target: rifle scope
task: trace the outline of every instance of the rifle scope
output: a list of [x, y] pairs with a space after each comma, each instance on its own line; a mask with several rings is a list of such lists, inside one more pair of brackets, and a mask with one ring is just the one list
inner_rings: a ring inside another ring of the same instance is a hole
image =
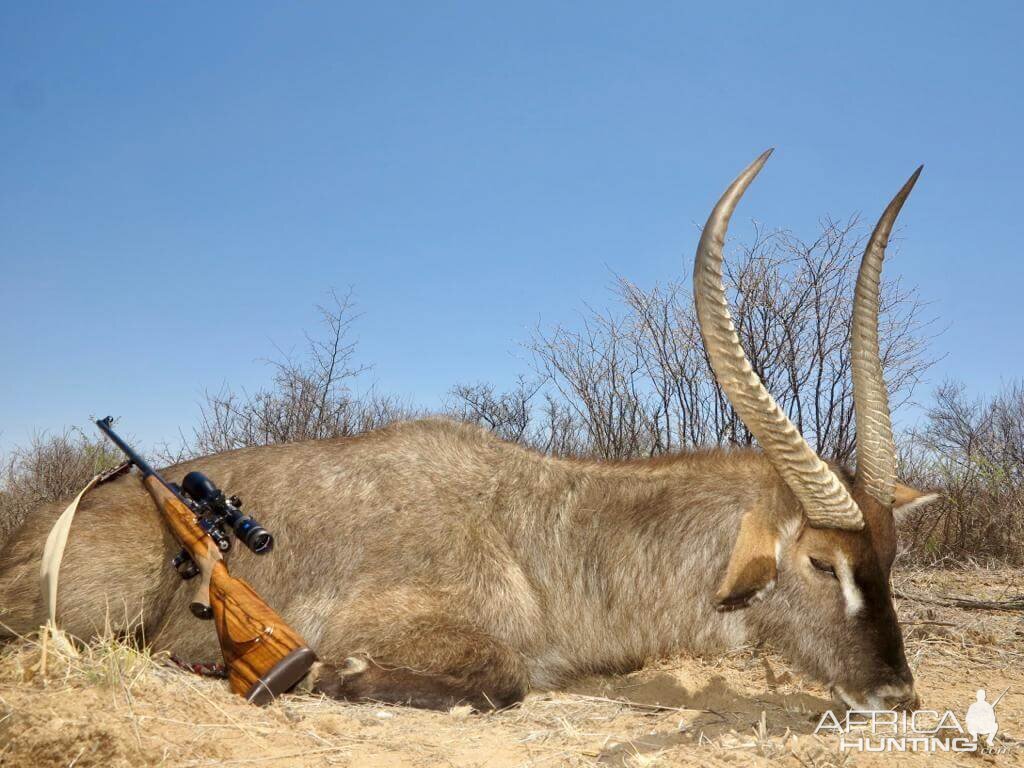
[[[181, 487], [183, 493], [195, 502], [199, 509], [200, 519], [211, 521], [211, 528], [207, 531], [212, 534], [224, 524], [230, 527], [238, 538], [255, 554], [260, 555], [270, 552], [274, 543], [273, 536], [253, 518], [242, 513], [240, 509], [242, 501], [235, 496], [228, 498], [202, 472], [192, 471], [184, 477]], [[220, 546], [218, 537], [214, 537]]]

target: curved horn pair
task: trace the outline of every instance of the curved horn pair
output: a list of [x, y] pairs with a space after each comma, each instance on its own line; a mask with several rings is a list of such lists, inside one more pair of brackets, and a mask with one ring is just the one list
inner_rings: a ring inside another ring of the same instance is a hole
[[[863, 514], [839, 478], [813, 450], [765, 388], [743, 351], [728, 308], [722, 277], [723, 248], [729, 220], [743, 193], [764, 165], [773, 150], [768, 150], [747, 167], [727, 189], [710, 215], [698, 245], [694, 269], [694, 294], [698, 319], [708, 355], [717, 380], [736, 411], [801, 504], [811, 525], [856, 530], [864, 526]], [[891, 505], [895, 480], [895, 449], [879, 350], [878, 327], [880, 274], [886, 245], [895, 219], [920, 173], [919, 167], [886, 209], [869, 239], [858, 275], [852, 329], [852, 364], [854, 384], [859, 475], [866, 490], [883, 504]]]

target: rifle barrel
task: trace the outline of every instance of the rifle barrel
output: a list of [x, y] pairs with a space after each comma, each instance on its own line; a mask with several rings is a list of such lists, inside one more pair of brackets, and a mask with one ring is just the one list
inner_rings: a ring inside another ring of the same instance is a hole
[[159, 478], [155, 470], [118, 435], [113, 431], [112, 426], [113, 420], [111, 416], [95, 421], [96, 426], [128, 457], [129, 461], [139, 469], [144, 478], [155, 475]]

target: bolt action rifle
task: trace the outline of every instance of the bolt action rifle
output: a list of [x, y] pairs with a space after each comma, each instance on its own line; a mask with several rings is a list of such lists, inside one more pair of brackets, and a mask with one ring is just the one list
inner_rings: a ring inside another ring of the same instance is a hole
[[142, 481], [182, 550], [171, 562], [183, 579], [201, 577], [189, 609], [200, 619], [213, 619], [226, 665], [231, 689], [253, 703], [264, 704], [292, 688], [308, 671], [317, 658], [301, 636], [270, 608], [247, 582], [229, 575], [222, 556], [232, 545], [229, 529], [255, 554], [262, 555], [273, 549], [273, 537], [266, 529], [240, 511], [241, 501], [236, 497], [227, 498], [203, 473], [191, 472], [183, 479], [181, 487], [167, 482], [111, 429], [112, 417], [95, 421], [98, 428], [123, 452], [142, 475]]

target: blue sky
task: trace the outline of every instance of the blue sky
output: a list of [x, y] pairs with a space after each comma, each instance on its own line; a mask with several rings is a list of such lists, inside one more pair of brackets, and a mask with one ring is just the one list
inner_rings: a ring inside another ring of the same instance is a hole
[[535, 326], [573, 321], [584, 304], [608, 306], [611, 270], [644, 285], [681, 276], [702, 222], [725, 183], [764, 147], [776, 146], [776, 155], [743, 203], [736, 231], [741, 237], [753, 218], [809, 236], [820, 216], [875, 215], [919, 162], [926, 171], [902, 217], [900, 254], [886, 268], [917, 286], [949, 328], [935, 345], [945, 356], [930, 378], [960, 377], [980, 394], [1021, 373], [1022, 267], [1019, 222], [1024, 6], [1017, 3], [781, 3], [671, 4], [4, 3], [0, 9], [0, 342], [6, 369], [0, 380], [0, 449], [25, 441], [33, 430], [54, 429], [112, 411], [144, 443], [155, 444], [195, 422], [203, 389], [263, 384], [274, 347], [298, 348], [329, 288], [353, 288], [363, 314], [357, 326], [361, 352], [381, 389], [430, 407], [457, 381], [509, 382], [530, 364], [520, 347]]

